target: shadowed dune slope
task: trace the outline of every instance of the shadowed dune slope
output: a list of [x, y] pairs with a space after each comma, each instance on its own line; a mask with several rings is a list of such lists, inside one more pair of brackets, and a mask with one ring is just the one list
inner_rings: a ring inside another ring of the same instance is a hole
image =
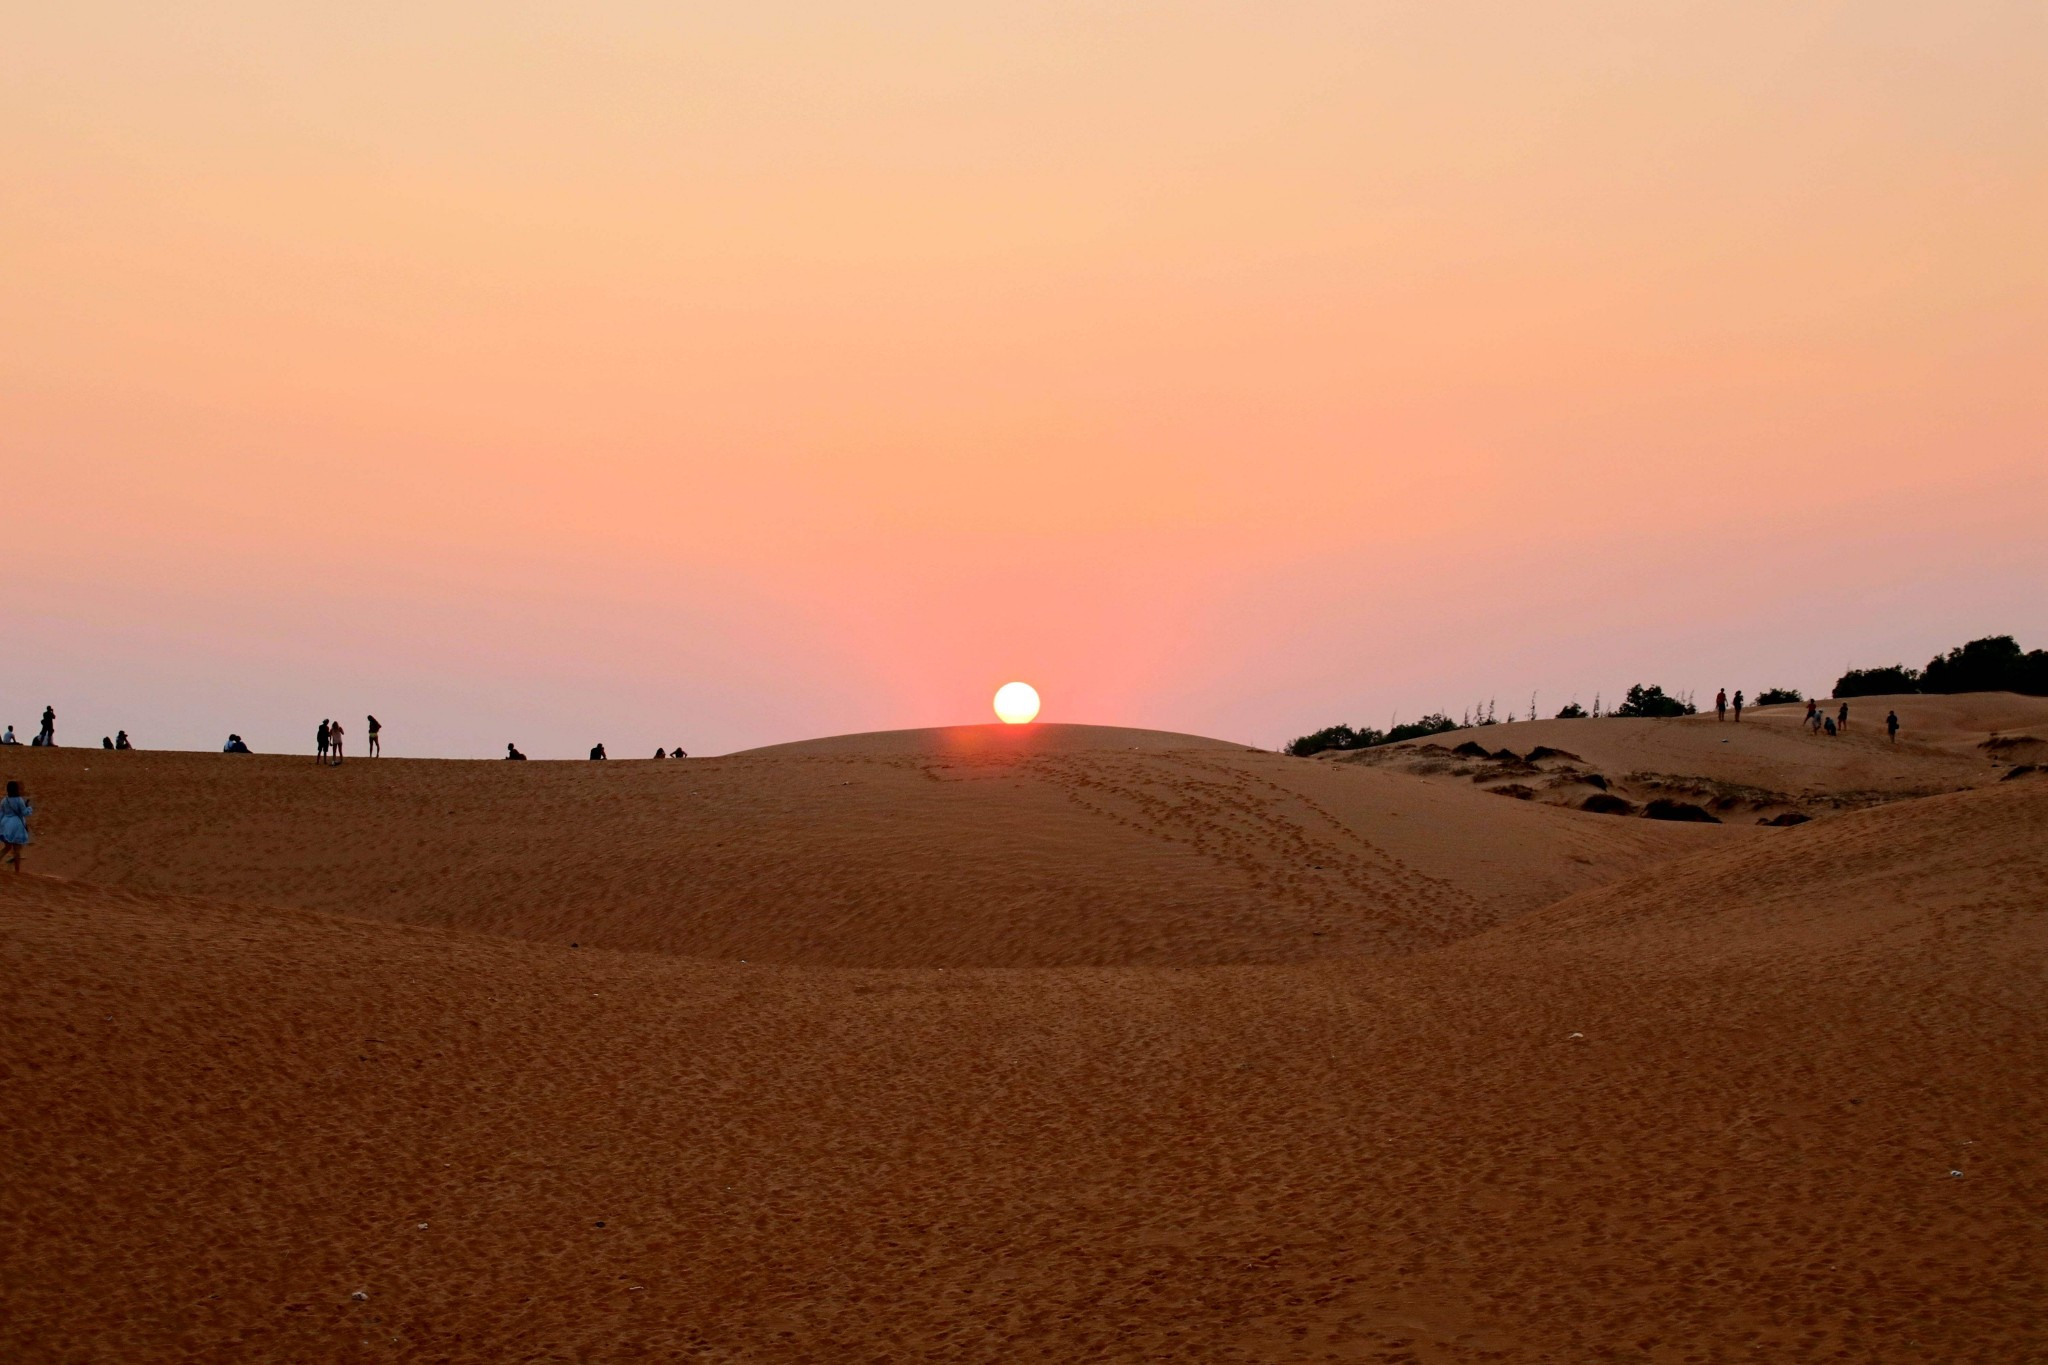
[[1406, 953], [1439, 946], [1645, 865], [1759, 832], [1616, 821], [1516, 803], [1442, 784], [1219, 746], [1212, 749], [786, 753], [681, 762], [534, 763], [356, 760], [336, 770], [303, 759], [69, 750], [16, 752], [40, 808], [35, 867], [83, 880], [239, 902], [277, 904], [594, 947], [819, 965], [905, 966], [1194, 965]]
[[[2029, 780], [1727, 839], [1434, 952], [1265, 966], [876, 971], [752, 965], [600, 951], [27, 877], [0, 877], [0, 1359], [1031, 1361], [1497, 1363], [2010, 1362], [2047, 1358], [2048, 1030], [2043, 1005], [2048, 782]], [[1471, 796], [1530, 829], [1569, 830], [1597, 819]]]

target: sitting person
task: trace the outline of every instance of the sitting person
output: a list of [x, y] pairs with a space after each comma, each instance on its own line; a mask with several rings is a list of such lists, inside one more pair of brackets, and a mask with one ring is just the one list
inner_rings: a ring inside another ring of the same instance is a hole
[[113, 750], [115, 746], [112, 738], [103, 736], [102, 746], [104, 750]]
[[18, 745], [19, 742], [14, 733], [14, 728], [10, 725], [6, 727], [4, 735], [0, 735], [0, 745]]
[[114, 749], [123, 751], [132, 750], [132, 745], [124, 729], [116, 732], [114, 743]]
[[672, 751], [671, 758], [682, 759], [688, 757], [687, 753], [680, 746], [676, 746]]
[[527, 756], [520, 752], [513, 743], [508, 742], [507, 747], [507, 752], [505, 756], [506, 760], [517, 760], [522, 761], [526, 760]]
[[666, 759], [667, 755], [665, 749], [658, 747], [653, 759], [659, 760]]
[[239, 734], [231, 734], [228, 739], [223, 751], [227, 753], [240, 754], [249, 754], [253, 753]]
[[607, 759], [607, 755], [603, 744], [599, 743], [590, 751], [589, 758], [594, 761], [603, 760]]

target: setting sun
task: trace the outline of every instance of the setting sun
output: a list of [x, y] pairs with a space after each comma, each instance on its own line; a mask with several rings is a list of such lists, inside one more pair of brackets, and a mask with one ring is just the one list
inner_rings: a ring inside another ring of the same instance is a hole
[[1033, 687], [1023, 682], [1011, 682], [1001, 687], [994, 696], [994, 709], [999, 718], [1007, 724], [1023, 724], [1031, 722], [1040, 711], [1040, 697]]

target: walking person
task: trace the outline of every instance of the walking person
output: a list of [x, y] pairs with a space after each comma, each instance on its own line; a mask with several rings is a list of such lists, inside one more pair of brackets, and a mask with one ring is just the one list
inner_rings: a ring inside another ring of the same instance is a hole
[[1885, 724], [1890, 741], [1895, 744], [1897, 735], [1900, 728], [1900, 722], [1895, 711], [1888, 711]]
[[1728, 708], [1728, 698], [1726, 690], [1722, 688], [1717, 693], [1715, 704], [1717, 722], [1725, 722]]
[[340, 766], [343, 761], [343, 727], [339, 721], [331, 721], [329, 727], [330, 764]]
[[34, 813], [33, 807], [24, 796], [19, 781], [7, 781], [5, 798], [0, 800], [0, 861], [12, 861], [16, 875], [21, 872], [21, 850], [32, 840], [26, 822]]
[[41, 720], [41, 730], [35, 742], [35, 747], [54, 747], [54, 723], [56, 716], [53, 706], [46, 705]]
[[1740, 723], [1742, 710], [1744, 705], [1744, 693], [1739, 688], [1733, 700], [1734, 721]]
[[366, 716], [367, 756], [372, 757], [380, 757], [380, 738], [381, 724], [374, 715]]
[[327, 760], [330, 744], [331, 722], [324, 718], [316, 731], [316, 763], [324, 764]]

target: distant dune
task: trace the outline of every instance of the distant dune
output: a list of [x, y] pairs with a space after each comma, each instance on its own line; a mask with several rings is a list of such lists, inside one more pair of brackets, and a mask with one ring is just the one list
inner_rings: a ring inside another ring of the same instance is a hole
[[[1849, 726], [1839, 737], [1816, 736], [1803, 726], [1804, 704], [1745, 710], [1741, 723], [1705, 715], [1667, 719], [1542, 720], [1472, 728], [1374, 749], [1319, 755], [1317, 761], [1361, 765], [1491, 788], [1517, 786], [1537, 801], [1578, 806], [1596, 792], [1619, 795], [1639, 805], [1660, 797], [1697, 803], [1724, 819], [1749, 821], [1791, 812], [1813, 815], [1994, 783], [2015, 763], [2035, 761], [2044, 747], [2029, 736], [2048, 737], [2048, 698], [1995, 694], [1853, 698]], [[1883, 718], [1895, 709], [1903, 726], [1896, 744], [1887, 737]], [[1494, 759], [1456, 752], [1461, 745], [1477, 745]], [[1823, 703], [1830, 717], [1841, 702]]]
[[1063, 723], [1034, 723], [1022, 725], [986, 724], [860, 733], [786, 743], [742, 751], [742, 755], [797, 754], [939, 755], [1076, 753], [1105, 750], [1158, 752], [1195, 749], [1243, 749], [1250, 746], [1205, 737], [1153, 730]]
[[1290, 758], [1181, 737], [1102, 745], [1066, 726], [980, 744], [865, 736], [690, 763], [443, 763], [11, 750], [4, 760], [38, 800], [32, 875], [0, 879], [0, 1360], [450, 1360], [1444, 1362], [2024, 1361], [2048, 1358], [2048, 986], [2048, 774], [2018, 775], [1991, 740], [2042, 732], [2031, 701], [1917, 698], [1901, 753], [1799, 735], [1772, 714], [1743, 722], [1562, 722], [1485, 729], [1488, 747], [1556, 744], [1603, 768], [1721, 786], [1776, 784], [1825, 814], [1794, 829], [1622, 819], [1504, 797], [1450, 771]]

